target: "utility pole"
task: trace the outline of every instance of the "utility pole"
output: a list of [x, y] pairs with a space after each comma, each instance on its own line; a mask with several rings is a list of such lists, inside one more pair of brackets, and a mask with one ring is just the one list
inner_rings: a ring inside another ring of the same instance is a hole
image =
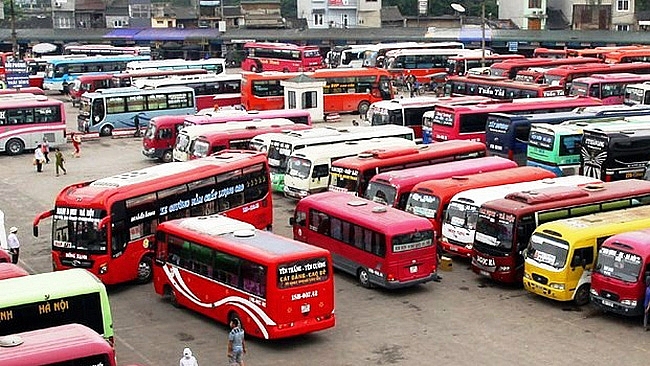
[[481, 52], [482, 50], [481, 57], [481, 67], [485, 67], [485, 11], [486, 3], [485, 5], [486, 0], [482, 0], [481, 15]]
[[17, 42], [17, 38], [15, 22], [14, 0], [10, 0], [11, 31], [12, 51], [14, 60], [18, 60], [19, 56], [19, 50]]

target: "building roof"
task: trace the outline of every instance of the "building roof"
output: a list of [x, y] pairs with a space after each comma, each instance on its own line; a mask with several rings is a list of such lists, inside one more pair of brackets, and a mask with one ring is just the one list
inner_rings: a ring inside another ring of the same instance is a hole
[[75, 7], [75, 11], [105, 11], [106, 9], [106, 3], [103, 2], [105, 1], [99, 0], [76, 0]]
[[388, 6], [386, 7], [382, 7], [380, 11], [381, 22], [394, 22], [403, 21], [404, 18], [399, 9], [397, 6]]

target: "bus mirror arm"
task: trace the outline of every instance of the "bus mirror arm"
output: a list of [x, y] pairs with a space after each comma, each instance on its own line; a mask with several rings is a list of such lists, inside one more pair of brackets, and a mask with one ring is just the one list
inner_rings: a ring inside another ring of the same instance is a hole
[[98, 224], [98, 230], [102, 230], [103, 228], [107, 226], [107, 225], [110, 220], [110, 216], [106, 216], [100, 220]]
[[295, 224], [295, 219], [294, 217], [290, 217], [289, 220], [289, 224], [290, 226], [294, 226]]
[[41, 220], [50, 217], [54, 214], [54, 209], [48, 211], [46, 211], [40, 214], [34, 219], [33, 224], [33, 235], [34, 237], [38, 237], [39, 233], [38, 226]]

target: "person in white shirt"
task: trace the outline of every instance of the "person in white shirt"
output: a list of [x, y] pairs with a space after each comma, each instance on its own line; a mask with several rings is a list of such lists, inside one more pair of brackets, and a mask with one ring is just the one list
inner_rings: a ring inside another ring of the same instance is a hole
[[36, 166], [37, 172], [42, 172], [42, 168], [43, 164], [45, 161], [45, 156], [43, 153], [41, 144], [39, 144], [35, 150], [34, 153], [34, 163]]
[[183, 356], [180, 360], [179, 362], [179, 366], [199, 366], [198, 362], [194, 356], [192, 355], [192, 351], [188, 348], [184, 348], [183, 352]]
[[7, 244], [9, 251], [12, 256], [12, 263], [17, 264], [19, 256], [20, 244], [17, 236], [18, 228], [14, 226], [15, 227], [11, 227], [9, 231], [10, 233], [7, 237]]

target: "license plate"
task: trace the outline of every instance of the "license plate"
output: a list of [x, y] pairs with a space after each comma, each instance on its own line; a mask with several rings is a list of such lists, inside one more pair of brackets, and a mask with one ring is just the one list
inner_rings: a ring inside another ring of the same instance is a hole
[[417, 273], [418, 270], [418, 266], [414, 265], [415, 266], [411, 266], [410, 269], [409, 267], [410, 273]]
[[489, 277], [491, 276], [489, 272], [482, 270], [481, 269], [480, 274], [484, 276]]
[[308, 313], [310, 310], [310, 304], [303, 304], [301, 307], [301, 312], [304, 313]]
[[614, 305], [612, 301], [607, 300], [603, 300], [602, 303], [604, 306], [613, 307]]

